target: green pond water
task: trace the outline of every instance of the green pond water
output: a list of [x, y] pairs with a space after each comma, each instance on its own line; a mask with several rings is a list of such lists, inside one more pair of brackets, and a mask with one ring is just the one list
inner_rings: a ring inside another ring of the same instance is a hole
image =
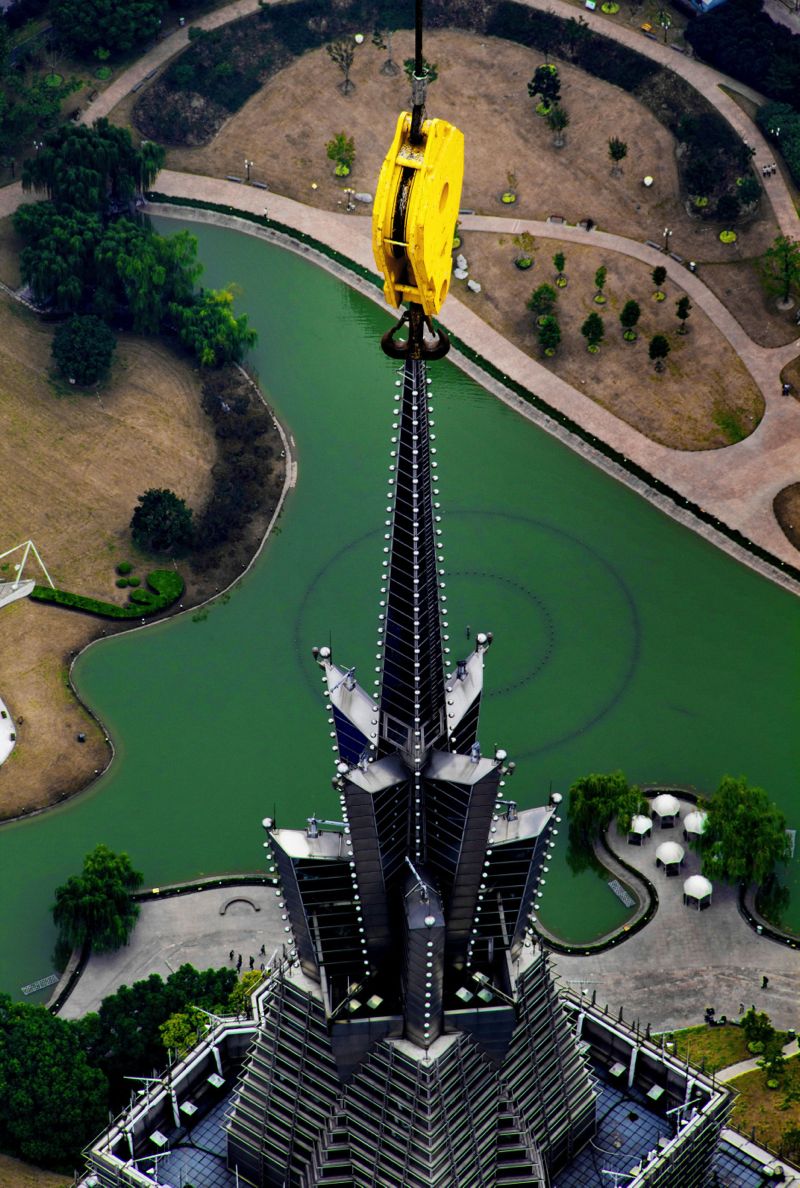
[[[12, 992], [49, 971], [53, 939], [49, 911], [54, 887], [79, 868], [85, 852], [100, 841], [128, 851], [150, 884], [216, 872], [261, 869], [264, 815], [299, 826], [309, 814], [332, 815], [337, 806], [330, 784], [333, 758], [319, 676], [309, 648], [332, 640], [336, 659], [358, 666], [358, 677], [368, 686], [373, 677], [395, 372], [377, 345], [389, 315], [306, 261], [231, 231], [195, 226], [209, 286], [235, 281], [260, 338], [254, 357], [264, 389], [295, 439], [300, 480], [261, 559], [228, 599], [199, 622], [188, 616], [93, 647], [79, 660], [75, 676], [81, 692], [107, 725], [118, 747], [112, 769], [91, 791], [43, 817], [0, 829], [0, 988]], [[799, 602], [676, 524], [512, 412], [445, 362], [432, 369], [453, 659], [466, 647], [466, 626], [496, 633], [488, 660], [481, 736], [485, 748], [502, 743], [519, 765], [508, 791], [524, 805], [538, 803], [582, 774], [622, 767], [631, 779], [714, 787], [723, 773], [745, 774], [768, 789], [795, 825], [800, 824]], [[565, 821], [546, 888], [541, 918], [569, 942], [589, 939], [625, 920], [627, 912], [596, 874], [573, 875], [565, 859]], [[800, 894], [787, 918], [800, 925]]]

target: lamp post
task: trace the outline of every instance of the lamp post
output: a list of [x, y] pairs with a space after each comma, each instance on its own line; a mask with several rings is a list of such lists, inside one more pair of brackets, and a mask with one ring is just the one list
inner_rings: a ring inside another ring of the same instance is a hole
[[662, 233], [664, 242], [663, 250], [666, 255], [669, 250], [669, 240], [673, 233], [670, 229], [665, 227]]
[[250, 183], [251, 175], [251, 169], [255, 163], [251, 160], [245, 158], [244, 162], [246, 173], [246, 182]]

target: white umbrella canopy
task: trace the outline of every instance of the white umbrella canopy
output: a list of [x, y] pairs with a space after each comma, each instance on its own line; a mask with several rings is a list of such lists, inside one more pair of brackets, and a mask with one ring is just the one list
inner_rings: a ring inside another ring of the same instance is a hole
[[665, 865], [679, 864], [683, 861], [685, 854], [684, 848], [677, 843], [672, 841], [661, 843], [656, 850], [656, 859]]
[[661, 817], [672, 816], [678, 816], [680, 808], [680, 803], [676, 797], [669, 793], [662, 793], [655, 797], [651, 804], [652, 811]]
[[683, 826], [686, 833], [693, 834], [697, 836], [701, 835], [704, 831], [708, 814], [702, 810], [693, 810], [686, 815], [683, 821]]
[[637, 814], [632, 817], [629, 832], [636, 834], [643, 835], [652, 829], [652, 821], [648, 816]]
[[708, 879], [701, 875], [695, 874], [686, 879], [683, 886], [683, 892], [687, 897], [700, 900], [711, 896], [713, 889], [713, 885]]

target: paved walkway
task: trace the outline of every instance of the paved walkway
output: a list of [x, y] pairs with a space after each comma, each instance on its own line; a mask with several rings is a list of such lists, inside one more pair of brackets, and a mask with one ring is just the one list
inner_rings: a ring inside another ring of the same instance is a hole
[[122, 985], [129, 985], [155, 972], [165, 978], [187, 962], [199, 969], [236, 966], [229, 961], [230, 950], [243, 956], [243, 971], [247, 971], [251, 954], [257, 970], [265, 959], [260, 953], [261, 945], [265, 947], [267, 958], [286, 940], [285, 924], [275, 891], [271, 886], [248, 886], [215, 888], [164, 899], [154, 899], [143, 904], [129, 944], [114, 953], [92, 955], [75, 988], [60, 1012], [63, 1018], [79, 1018], [88, 1012], [97, 1010], [103, 998], [113, 993]]
[[[575, 989], [596, 992], [598, 1002], [616, 1011], [622, 1007], [628, 1020], [638, 1018], [643, 1027], [649, 1022], [656, 1031], [671, 1030], [703, 1022], [706, 1005], [714, 1005], [717, 1015], [738, 1019], [741, 1005], [766, 1011], [778, 1029], [800, 1028], [800, 1004], [797, 993], [800, 952], [755, 934], [738, 912], [736, 889], [715, 884], [711, 908], [700, 912], [683, 905], [682, 887], [686, 876], [699, 872], [699, 859], [684, 843], [680, 823], [676, 828], [654, 829], [651, 841], [639, 849], [612, 837], [612, 843], [625, 859], [656, 884], [660, 905], [652, 921], [641, 932], [604, 953], [587, 957], [553, 956], [556, 972]], [[677, 840], [687, 851], [681, 876], [668, 878], [655, 864], [655, 851], [660, 841]], [[687, 801], [681, 801], [681, 817], [695, 806]], [[760, 989], [763, 974], [769, 975], [769, 989]]]
[[[754, 1057], [729, 1066], [717, 1073], [717, 1080], [724, 1082], [729, 1082], [744, 1074], [758, 1069], [758, 1058]], [[782, 1051], [785, 1058], [795, 1058], [800, 1052], [800, 1047], [796, 1038], [783, 1046]]]

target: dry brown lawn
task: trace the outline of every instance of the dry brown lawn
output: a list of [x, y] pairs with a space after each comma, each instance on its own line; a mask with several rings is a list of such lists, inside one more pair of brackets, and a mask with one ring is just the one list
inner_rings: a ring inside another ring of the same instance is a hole
[[[783, 1133], [800, 1127], [800, 1103], [791, 1103], [786, 1110], [779, 1108], [785, 1096], [785, 1089], [768, 1090], [763, 1070], [757, 1070], [735, 1078], [730, 1084], [739, 1094], [734, 1103], [732, 1122], [740, 1130], [748, 1134], [755, 1127], [757, 1142], [764, 1143], [774, 1151], [780, 1148]], [[788, 1063], [796, 1076], [797, 1058]]]
[[700, 270], [701, 279], [730, 310], [754, 342], [765, 347], [783, 346], [797, 338], [799, 333], [795, 318], [797, 307], [787, 312], [779, 311], [774, 299], [767, 296], [760, 278], [759, 257], [723, 264], [716, 263], [704, 264]]
[[[159, 342], [121, 335], [112, 377], [100, 395], [84, 395], [69, 391], [57, 395], [49, 377], [51, 328], [0, 294], [0, 391], [4, 430], [0, 447], [3, 476], [2, 549], [32, 537], [58, 587], [103, 599], [124, 601], [115, 584], [114, 565], [131, 558], [142, 576], [152, 566], [129, 546], [128, 524], [138, 495], [151, 486], [169, 486], [196, 508], [208, 496], [216, 453], [213, 431], [200, 407], [198, 376]], [[0, 770], [0, 819], [53, 802], [80, 788], [109, 758], [102, 732], [78, 705], [66, 685], [65, 665], [70, 655], [109, 627], [98, 620], [23, 600], [0, 612], [0, 691], [19, 727], [17, 748]], [[78, 730], [88, 734], [84, 746], [75, 741]]]
[[[455, 121], [466, 135], [466, 170], [462, 206], [484, 213], [506, 213], [534, 219], [557, 213], [574, 223], [589, 216], [605, 230], [641, 240], [660, 238], [665, 225], [673, 229], [672, 249], [684, 256], [701, 260], [730, 260], [732, 250], [718, 243], [718, 225], [690, 218], [679, 200], [674, 137], [630, 95], [561, 62], [562, 98], [571, 118], [564, 149], [555, 149], [545, 121], [535, 114], [526, 86], [543, 55], [508, 42], [455, 31], [430, 31], [426, 36], [426, 54], [440, 72], [429, 92], [429, 113]], [[338, 90], [341, 75], [323, 49], [306, 54], [277, 75], [225, 124], [209, 146], [168, 150], [168, 167], [212, 176], [243, 175], [245, 157], [256, 162], [252, 177], [265, 181], [278, 193], [335, 210], [345, 184], [371, 193], [399, 111], [408, 105], [409, 89], [404, 76], [389, 78], [379, 73], [385, 55], [367, 40], [357, 51], [352, 76], [357, 88], [346, 98]], [[357, 155], [354, 171], [346, 181], [335, 179], [324, 148], [330, 137], [341, 130], [354, 137]], [[771, 242], [778, 230], [765, 203], [764, 214], [741, 232], [736, 251], [755, 257]], [[629, 144], [622, 176], [612, 179], [606, 141], [614, 133]], [[412, 54], [412, 33], [400, 32], [395, 35], [394, 58], [399, 62]], [[519, 199], [512, 211], [500, 203], [499, 196], [507, 188], [509, 172], [515, 176]], [[650, 191], [641, 184], [645, 174], [656, 178]], [[127, 107], [117, 117], [126, 122]]]
[[0, 1184], [5, 1188], [67, 1188], [71, 1180], [65, 1176], [43, 1170], [5, 1155], [0, 1154]]
[[14, 231], [12, 218], [10, 216], [0, 220], [0, 281], [12, 288], [16, 288], [20, 285], [19, 254], [24, 244]]
[[[482, 317], [523, 350], [536, 357], [564, 379], [652, 439], [674, 448], [698, 450], [722, 447], [731, 441], [716, 419], [735, 418], [745, 436], [755, 428], [764, 412], [764, 398], [739, 358], [706, 315], [696, 306], [691, 310], [688, 335], [679, 335], [674, 305], [683, 292], [668, 280], [663, 289], [668, 299], [657, 304], [649, 269], [643, 262], [589, 248], [542, 238], [536, 242], [534, 267], [522, 273], [512, 263], [519, 251], [511, 237], [471, 232], [464, 236], [462, 248], [473, 276], [484, 286], [480, 294], [471, 294], [463, 282], [454, 281], [454, 291]], [[553, 254], [560, 249], [564, 252], [569, 285], [558, 293], [557, 312], [563, 339], [555, 358], [541, 359], [534, 332], [535, 318], [526, 308], [526, 301], [536, 286], [554, 281]], [[624, 342], [618, 316], [627, 299], [637, 300], [642, 310], [637, 343]], [[605, 339], [598, 354], [590, 354], [579, 328], [592, 310], [604, 319]], [[672, 345], [665, 372], [658, 375], [648, 357], [648, 343], [655, 333], [664, 333]], [[608, 268], [607, 303], [601, 307], [594, 303], [594, 273], [601, 264]]]
[[[482, 213], [542, 219], [554, 213], [573, 223], [590, 216], [601, 228], [633, 239], [660, 241], [664, 226], [673, 229], [672, 249], [701, 263], [703, 277], [757, 341], [769, 345], [788, 342], [795, 327], [766, 304], [753, 263], [778, 232], [767, 203], [732, 247], [719, 244], [717, 225], [690, 218], [679, 198], [674, 138], [631, 96], [560, 62], [563, 101], [571, 117], [564, 149], [555, 149], [546, 122], [534, 114], [526, 85], [542, 55], [511, 43], [455, 31], [429, 33], [426, 52], [440, 72], [428, 95], [430, 113], [457, 121], [466, 135], [466, 169], [462, 206]], [[674, 294], [658, 309], [650, 300], [645, 266], [572, 250], [572, 286], [561, 298], [565, 344], [553, 364], [558, 373], [653, 439], [678, 448], [706, 449], [730, 443], [731, 413], [746, 435], [762, 416], [763, 402], [744, 367], [699, 309], [693, 313], [688, 337], [675, 336]], [[244, 158], [255, 160], [253, 175], [284, 195], [330, 209], [342, 204], [343, 187], [372, 192], [397, 111], [409, 102], [406, 78], [379, 74], [385, 54], [366, 42], [357, 52], [352, 75], [357, 89], [346, 98], [338, 90], [339, 73], [322, 50], [305, 55], [275, 77], [203, 147], [168, 150], [168, 167], [210, 175], [242, 175]], [[550, 277], [547, 269], [519, 275], [507, 265], [513, 250], [500, 248], [495, 239], [469, 235], [473, 273], [487, 289], [472, 305], [484, 318], [526, 350], [534, 348], [523, 301], [533, 286]], [[610, 269], [608, 320], [616, 319], [622, 301], [634, 296], [645, 308], [641, 340], [635, 348], [625, 345], [614, 326], [599, 357], [588, 356], [578, 330], [591, 305], [590, 275], [601, 261]], [[352, 176], [336, 180], [324, 150], [327, 139], [341, 129], [354, 137], [358, 156]], [[670, 330], [673, 349], [666, 373], [657, 377], [643, 353], [653, 332]], [[621, 177], [611, 177], [606, 141], [612, 131], [627, 140], [628, 152]], [[412, 53], [411, 34], [397, 33], [393, 57], [399, 62]], [[499, 202], [510, 175], [519, 196], [513, 208]], [[715, 413], [728, 421], [727, 434], [714, 422]], [[645, 173], [656, 179], [650, 191], [641, 185]], [[129, 109], [122, 104], [117, 116], [124, 123]]]
[[800, 481], [786, 487], [776, 495], [773, 501], [773, 507], [774, 513], [782, 530], [794, 547], [800, 550]]

